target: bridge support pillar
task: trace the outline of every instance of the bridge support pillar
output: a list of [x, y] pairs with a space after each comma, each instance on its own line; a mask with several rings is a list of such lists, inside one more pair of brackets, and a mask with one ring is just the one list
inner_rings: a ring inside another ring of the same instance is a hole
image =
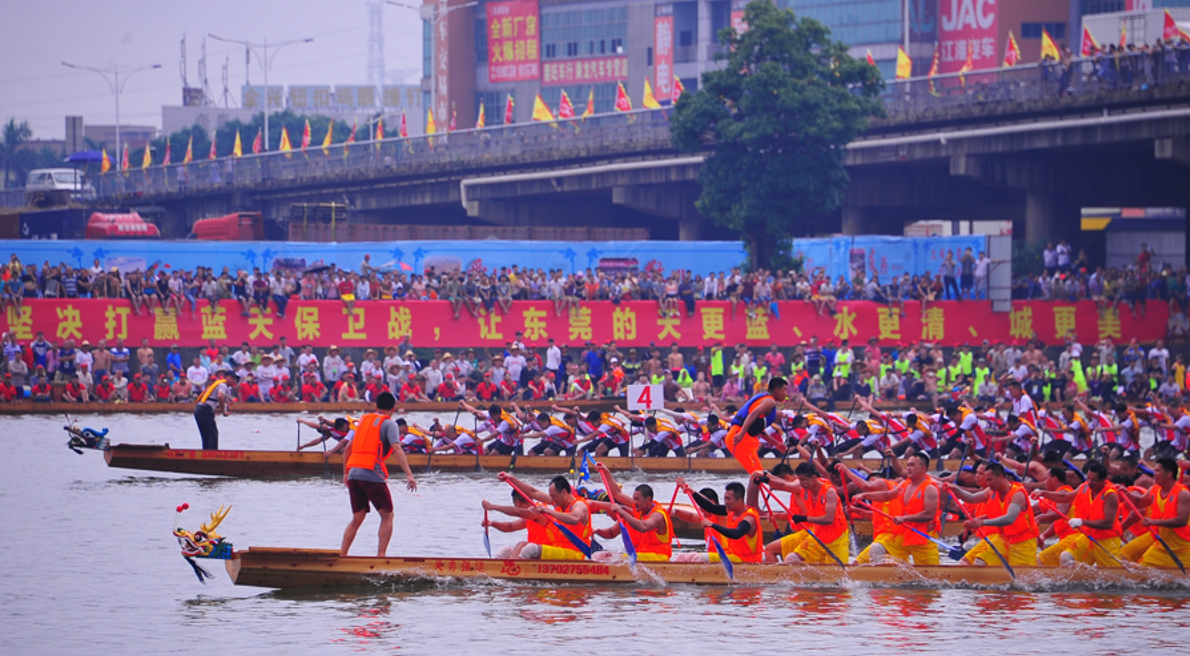
[[842, 209], [842, 219], [841, 232], [846, 235], [860, 235], [874, 232], [871, 228], [870, 208], [851, 206], [844, 206]]
[[1159, 138], [1154, 141], [1155, 159], [1167, 161], [1184, 166], [1190, 166], [1190, 139], [1182, 138]]
[[1025, 222], [1026, 241], [1031, 244], [1042, 244], [1062, 238], [1060, 215], [1064, 205], [1057, 193], [1031, 192], [1026, 193]]

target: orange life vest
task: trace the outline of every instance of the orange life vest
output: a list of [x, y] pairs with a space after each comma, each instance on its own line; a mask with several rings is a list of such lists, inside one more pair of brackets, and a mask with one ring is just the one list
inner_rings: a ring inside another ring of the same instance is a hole
[[[873, 531], [873, 537], [877, 537], [888, 534], [895, 533], [897, 527], [890, 519], [879, 513], [874, 512], [871, 519]], [[876, 509], [893, 516], [901, 514], [901, 503], [898, 496], [892, 500], [885, 502], [871, 502], [871, 505]], [[892, 483], [886, 479], [881, 479], [886, 491], [893, 489]]]
[[[570, 530], [589, 546], [591, 542], [593, 531], [589, 509], [588, 506], [588, 515], [584, 524], [580, 525], [564, 524]], [[575, 546], [551, 521], [552, 534], [554, 539], [553, 546], [574, 551], [578, 551]], [[576, 497], [566, 509], [559, 505], [555, 505], [555, 510], [561, 513], [570, 513], [575, 504], [581, 503], [586, 506], [585, 502]]]
[[[818, 478], [820, 488], [817, 494], [812, 494], [804, 487], [799, 486], [796, 493], [798, 502], [808, 517], [822, 516], [826, 514], [827, 493], [835, 488], [827, 479]], [[830, 524], [824, 525], [807, 522], [803, 526], [825, 543], [829, 544], [847, 532], [847, 524], [844, 514], [842, 498], [837, 500], [834, 516]]]
[[[1112, 483], [1106, 482], [1098, 497], [1093, 497], [1089, 486], [1086, 482], [1079, 486], [1072, 508], [1074, 515], [1086, 521], [1101, 521], [1105, 519], [1104, 502], [1108, 495], [1117, 495], [1117, 490]], [[1086, 534], [1099, 540], [1121, 537], [1122, 533], [1121, 525], [1117, 514], [1112, 520], [1112, 529], [1096, 529], [1088, 527], [1084, 527]]]
[[750, 517], [755, 530], [753, 536], [745, 535], [736, 539], [730, 539], [723, 545], [727, 554], [736, 556], [743, 562], [747, 563], [760, 562], [762, 557], [763, 543], [763, 532], [761, 526], [759, 514], [755, 508], [749, 507], [740, 516], [735, 516], [729, 512], [726, 519], [728, 529], [735, 529], [746, 518]]
[[[1168, 496], [1162, 497], [1160, 486], [1155, 485], [1150, 489], [1152, 504], [1148, 510], [1149, 517], [1153, 519], [1175, 519], [1178, 515], [1178, 497], [1180, 492], [1187, 489], [1182, 483], [1175, 483]], [[1169, 531], [1184, 541], [1190, 542], [1190, 523], [1177, 528], [1165, 527], [1159, 527], [1162, 532]]]
[[639, 553], [659, 554], [668, 559], [672, 556], [672, 543], [673, 532], [671, 519], [664, 507], [660, 504], [654, 501], [651, 509], [643, 513], [633, 508], [633, 516], [638, 520], [643, 521], [654, 513], [660, 513], [664, 519], [664, 523], [662, 529], [640, 533], [626, 523], [624, 525], [635, 549]]
[[558, 532], [553, 523], [549, 522], [542, 524], [531, 519], [526, 519], [525, 522], [527, 533], [527, 542], [540, 545], [554, 545], [556, 538], [561, 536], [555, 536]]
[[371, 470], [375, 470], [378, 463], [384, 477], [388, 476], [387, 468], [384, 461], [388, 454], [383, 452], [383, 447], [381, 439], [381, 424], [391, 417], [378, 413], [368, 413], [360, 418], [351, 443], [351, 453], [346, 464], [348, 469], [357, 468]]
[[1004, 516], [1007, 512], [1013, 496], [1019, 492], [1025, 498], [1025, 504], [1015, 521], [1008, 526], [999, 527], [999, 531], [1004, 537], [1005, 542], [1010, 545], [1030, 540], [1035, 540], [1039, 536], [1039, 531], [1031, 505], [1028, 500], [1028, 494], [1020, 483], [1013, 483], [1004, 498], [1000, 498], [994, 492], [984, 505], [984, 513], [989, 519]]
[[[932, 487], [937, 491], [937, 484], [928, 476], [909, 497], [905, 496], [909, 489], [911, 482], [908, 478], [896, 488], [897, 496], [901, 501], [903, 507], [900, 514], [904, 516], [918, 514], [924, 511], [924, 497], [926, 490]], [[904, 545], [911, 546], [927, 544], [928, 540], [912, 530], [913, 527], [926, 534], [936, 535], [940, 528], [940, 513], [941, 503], [938, 503], [932, 518], [924, 522], [904, 522], [898, 528]]]
[[[1070, 528], [1066, 519], [1058, 518], [1052, 523], [1056, 537], [1062, 539], [1076, 532], [1075, 530]], [[1074, 489], [1067, 485], [1063, 485], [1056, 491], [1061, 492], [1072, 492]]]

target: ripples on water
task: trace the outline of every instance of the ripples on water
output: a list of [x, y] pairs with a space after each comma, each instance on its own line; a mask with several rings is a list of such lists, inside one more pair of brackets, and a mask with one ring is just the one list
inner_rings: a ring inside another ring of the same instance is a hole
[[[61, 417], [1, 418], [0, 538], [0, 654], [157, 654], [201, 651], [208, 654], [374, 653], [536, 655], [555, 653], [662, 654], [819, 652], [844, 654], [996, 650], [1004, 654], [1057, 653], [1108, 654], [1185, 653], [1190, 634], [1190, 591], [1049, 592], [847, 588], [551, 587], [498, 583], [403, 582], [337, 592], [293, 594], [232, 586], [217, 561], [205, 563], [217, 579], [201, 586], [179, 554], [171, 533], [175, 505], [191, 503], [180, 524], [192, 530], [223, 503], [235, 506], [219, 531], [238, 545], [336, 548], [350, 513], [346, 493], [337, 481], [316, 478], [256, 482], [107, 469], [98, 452], [77, 456], [66, 449]], [[398, 517], [391, 555], [482, 556], [481, 498], [505, 502], [510, 492], [492, 476], [417, 473], [421, 487], [418, 498], [393, 492]], [[89, 417], [82, 424], [111, 427], [116, 441], [196, 446], [199, 440], [191, 416]], [[292, 416], [236, 416], [221, 420], [222, 445], [229, 448], [292, 449], [296, 435]], [[360, 533], [352, 553], [367, 554], [376, 548], [376, 518], [372, 515]], [[493, 531], [493, 550], [516, 540]], [[652, 481], [665, 488], [665, 476], [639, 477], [622, 482]], [[706, 483], [721, 487], [727, 478], [705, 477]]]

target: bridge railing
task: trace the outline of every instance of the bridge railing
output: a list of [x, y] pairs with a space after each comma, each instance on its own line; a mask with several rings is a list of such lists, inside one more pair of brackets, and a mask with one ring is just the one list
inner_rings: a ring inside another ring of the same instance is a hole
[[888, 116], [955, 107], [1036, 100], [1143, 89], [1173, 82], [1190, 80], [1190, 46], [1151, 52], [1079, 58], [1067, 66], [1057, 62], [1038, 63], [975, 71], [962, 76], [956, 73], [891, 81], [887, 83], [883, 98]]
[[137, 169], [122, 173], [113, 171], [91, 179], [100, 198], [242, 188], [257, 188], [306, 180], [325, 182], [337, 178], [390, 174], [433, 172], [463, 165], [470, 167], [521, 162], [550, 155], [552, 162], [567, 152], [582, 153], [643, 150], [653, 146], [665, 148], [669, 142], [668, 111], [638, 110], [630, 112], [602, 114], [583, 119], [569, 119], [550, 123], [534, 122], [417, 136], [332, 145], [325, 150], [319, 145], [286, 152], [273, 152]]

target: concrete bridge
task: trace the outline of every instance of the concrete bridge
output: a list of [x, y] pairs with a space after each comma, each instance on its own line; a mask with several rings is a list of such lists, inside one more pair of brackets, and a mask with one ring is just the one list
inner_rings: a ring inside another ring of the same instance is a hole
[[[1159, 77], [1125, 87], [1102, 81], [1077, 64], [1069, 75], [1038, 65], [970, 75], [914, 79], [891, 84], [883, 96], [887, 114], [847, 149], [846, 164], [852, 180], [842, 211], [803, 227], [799, 234], [831, 232], [899, 234], [906, 222], [923, 219], [1015, 221], [1030, 240], [1045, 240], [1077, 229], [1080, 206], [1190, 206], [1190, 74], [1158, 70]], [[102, 198], [127, 205], [157, 205], [166, 209], [166, 232], [183, 233], [197, 219], [238, 210], [257, 210], [272, 218], [288, 217], [291, 203], [348, 203], [352, 222], [459, 225], [648, 227], [653, 237], [691, 239], [726, 236], [695, 211], [698, 171], [705, 155], [676, 153], [670, 142], [668, 110], [645, 110], [549, 124], [533, 123], [332, 147], [326, 154], [316, 145], [307, 151], [190, 163], [183, 176], [178, 165], [103, 177], [97, 185]]]

